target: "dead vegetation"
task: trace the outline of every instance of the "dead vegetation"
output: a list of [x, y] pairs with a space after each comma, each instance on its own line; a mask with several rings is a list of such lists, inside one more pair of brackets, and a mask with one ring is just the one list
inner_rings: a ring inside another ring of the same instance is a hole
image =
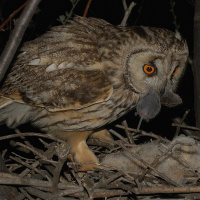
[[[1, 198], [5, 199], [8, 193], [5, 186], [9, 186], [11, 198], [18, 200], [29, 199], [27, 200], [40, 199], [56, 199], [60, 200], [69, 199], [162, 199], [182, 199], [186, 197], [190, 199], [195, 198], [199, 199], [200, 190], [199, 181], [200, 149], [198, 139], [182, 135], [171, 141], [154, 134], [136, 130], [128, 127], [125, 121], [120, 125], [115, 125], [125, 132], [127, 137], [122, 136], [114, 130], [109, 131], [119, 139], [112, 142], [89, 138], [88, 143], [100, 160], [100, 164], [95, 171], [86, 172], [78, 172], [80, 163], [74, 162], [67, 143], [47, 135], [39, 133], [22, 133], [18, 130], [15, 130], [15, 134], [0, 137], [2, 146], [6, 146], [2, 152], [6, 166], [10, 171], [0, 173], [0, 184], [3, 186], [0, 188]], [[148, 136], [155, 141], [144, 144], [137, 145], [133, 142], [142, 136]], [[177, 125], [177, 129], [184, 128], [187, 134], [193, 134], [189, 129], [196, 129], [182, 124], [181, 126]], [[184, 121], [180, 119], [176, 119], [176, 124]], [[9, 141], [10, 145], [5, 145], [6, 141]], [[12, 150], [13, 146], [15, 150]]]

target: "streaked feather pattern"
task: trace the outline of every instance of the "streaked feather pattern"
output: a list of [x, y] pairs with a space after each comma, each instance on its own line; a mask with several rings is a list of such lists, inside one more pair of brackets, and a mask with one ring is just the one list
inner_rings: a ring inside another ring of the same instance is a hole
[[[142, 27], [120, 27], [112, 25], [104, 20], [92, 18], [75, 17], [69, 25], [53, 27], [50, 31], [32, 41], [26, 42], [22, 48], [20, 53], [11, 71], [8, 75], [0, 91], [0, 123], [6, 123], [9, 127], [13, 128], [28, 121], [45, 132], [53, 134], [61, 138], [66, 139], [71, 146], [77, 160], [81, 162], [92, 160], [97, 163], [97, 159], [87, 147], [86, 143], [84, 143], [91, 131], [95, 130], [115, 120], [134, 108], [135, 108], [139, 102], [138, 113], [142, 118], [147, 119], [155, 117], [160, 110], [160, 104], [165, 102], [165, 105], [178, 104], [181, 100], [179, 96], [174, 93], [180, 78], [184, 71], [188, 53], [187, 45], [185, 41], [181, 36], [167, 30], [158, 28]], [[144, 65], [153, 66], [156, 73], [150, 77], [143, 69]], [[174, 71], [178, 66], [178, 71], [176, 75], [172, 75]], [[82, 152], [89, 156], [82, 159]]]

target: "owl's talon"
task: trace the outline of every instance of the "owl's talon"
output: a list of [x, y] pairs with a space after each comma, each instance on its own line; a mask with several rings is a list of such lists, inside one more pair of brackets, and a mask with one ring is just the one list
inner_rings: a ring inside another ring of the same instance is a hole
[[110, 133], [107, 129], [102, 129], [98, 130], [93, 133], [92, 132], [91, 138], [95, 138], [100, 139], [109, 140], [113, 141], [113, 138]]
[[[73, 155], [73, 160], [81, 164], [81, 165], [80, 168], [77, 169], [77, 171], [89, 171], [94, 170], [94, 169], [97, 165], [99, 163], [97, 158], [90, 148], [87, 146], [86, 141], [91, 132], [92, 131], [78, 131], [76, 132], [61, 132], [57, 135], [60, 136], [62, 135], [62, 139], [65, 139], [71, 148], [70, 150]], [[94, 163], [98, 163], [96, 164], [91, 164], [91, 162]], [[90, 163], [88, 164], [84, 164], [85, 163]], [[84, 163], [82, 164], [80, 163]]]

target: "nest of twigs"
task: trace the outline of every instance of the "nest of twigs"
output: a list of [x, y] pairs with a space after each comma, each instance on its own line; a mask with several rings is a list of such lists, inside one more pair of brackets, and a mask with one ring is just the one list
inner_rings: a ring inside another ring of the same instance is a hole
[[[47, 135], [39, 133], [22, 133], [18, 130], [15, 130], [15, 134], [0, 137], [3, 148], [2, 155], [7, 168], [0, 173], [0, 199], [32, 200], [35, 199], [59, 199], [57, 200], [72, 199], [170, 199], [197, 198], [200, 191], [199, 178], [198, 157], [200, 153], [198, 140], [193, 138], [184, 136], [185, 140], [178, 140], [170, 141], [154, 134], [129, 128], [124, 122], [122, 125], [116, 125], [125, 133], [127, 137], [123, 137], [114, 130], [109, 130], [118, 139], [113, 142], [91, 138], [87, 142], [101, 161], [98, 167], [95, 171], [85, 172], [78, 172], [79, 163], [73, 162], [67, 143]], [[154, 139], [154, 143], [151, 142], [146, 144], [136, 145], [133, 140], [146, 136]], [[3, 143], [9, 141], [9, 146]], [[178, 172], [173, 172], [173, 168], [178, 170]]]

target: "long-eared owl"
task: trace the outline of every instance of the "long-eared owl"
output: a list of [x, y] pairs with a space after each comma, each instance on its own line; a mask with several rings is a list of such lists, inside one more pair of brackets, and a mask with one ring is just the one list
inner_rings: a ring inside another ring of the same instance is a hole
[[[129, 111], [135, 108], [140, 117], [146, 120], [153, 118], [159, 113], [162, 104], [169, 106], [174, 106], [182, 102], [180, 97], [174, 93], [180, 78], [183, 74], [188, 56], [188, 48], [186, 43], [179, 33], [174, 33], [168, 30], [159, 28], [143, 27], [121, 27], [112, 25], [104, 20], [92, 18], [75, 17], [68, 25], [54, 27], [48, 32], [32, 41], [26, 42], [17, 58], [0, 91], [0, 123], [5, 123], [9, 128], [14, 128], [21, 124], [28, 122], [37, 127], [43, 132], [54, 135], [68, 142], [71, 147], [71, 151], [74, 155], [75, 160], [82, 162], [92, 161], [96, 163], [99, 161], [94, 154], [88, 147], [86, 143], [87, 138], [91, 133], [95, 137], [100, 138], [111, 139], [107, 132], [100, 130], [103, 126], [115, 120]], [[88, 165], [83, 165], [80, 170], [92, 170], [95, 165], [90, 164]]]

